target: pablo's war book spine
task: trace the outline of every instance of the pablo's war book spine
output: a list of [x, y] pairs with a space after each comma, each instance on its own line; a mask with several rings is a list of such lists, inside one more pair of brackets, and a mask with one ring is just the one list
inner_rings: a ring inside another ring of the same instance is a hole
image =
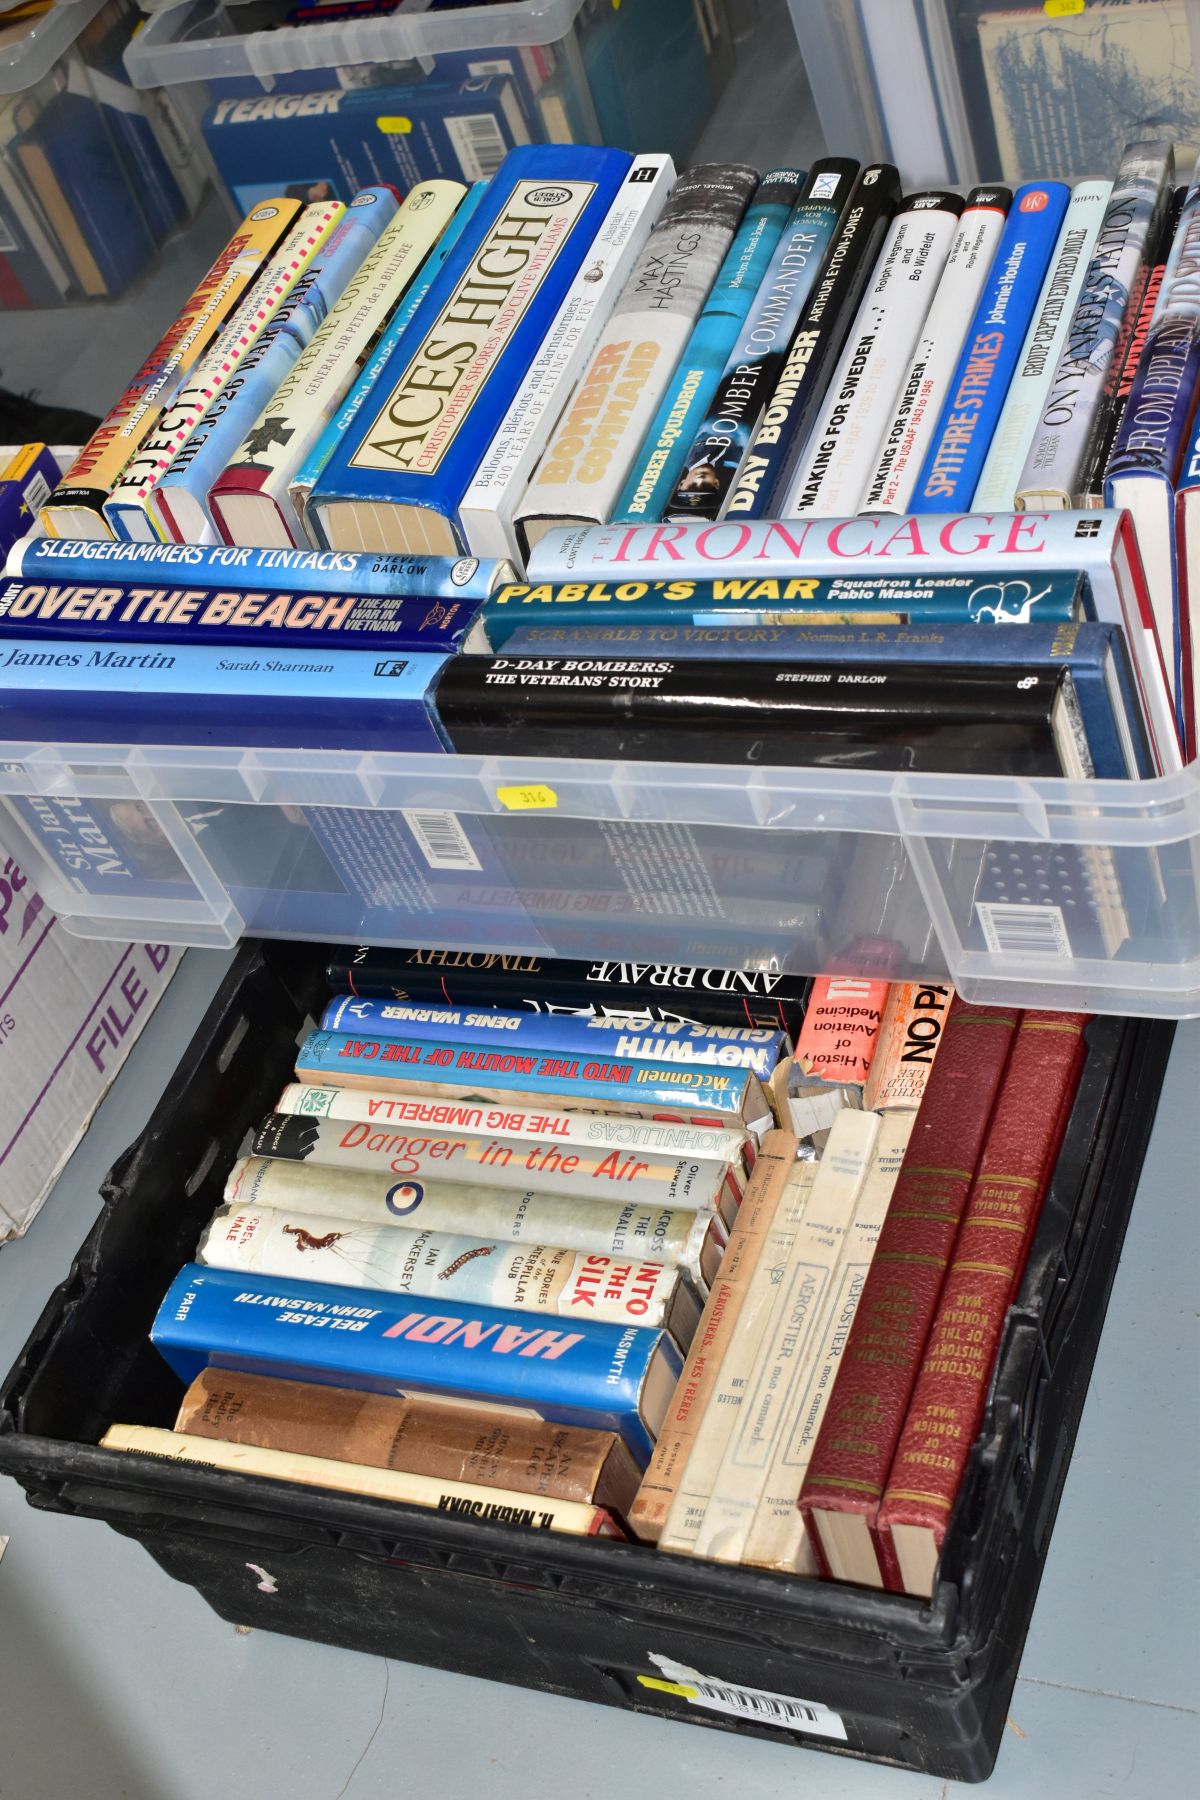
[[783, 1050], [783, 1031], [760, 1028], [636, 1022], [604, 1016], [554, 1015], [421, 1005], [374, 998], [340, 997], [328, 1003], [319, 1024], [322, 1030], [419, 1039], [426, 1034], [443, 1040], [476, 1044], [491, 1042], [574, 1055], [600, 1054], [643, 1061], [752, 1070], [762, 1081], [768, 1080]]
[[188, 1384], [210, 1365], [383, 1393], [417, 1392], [520, 1405], [555, 1423], [601, 1427], [618, 1432], [644, 1466], [681, 1366], [680, 1354], [665, 1333], [572, 1318], [553, 1330], [502, 1309], [426, 1303], [323, 1283], [292, 1282], [186, 1264], [168, 1291], [151, 1329], [151, 1340], [180, 1379]]
[[1051, 258], [1071, 194], [1063, 182], [1029, 184], [1017, 191], [966, 337], [921, 470], [907, 504], [911, 513], [942, 512], [970, 505]]
[[875, 267], [884, 236], [900, 198], [899, 176], [891, 165], [877, 163], [863, 171], [840, 225], [819, 283], [807, 303], [766, 408], [730, 492], [725, 511], [728, 517], [761, 517], [780, 509], [816, 412], [824, 396], [833, 366], [849, 331], [865, 284]]
[[666, 516], [718, 518], [771, 396], [805, 307], [824, 270], [840, 224], [848, 206], [859, 165], [848, 158], [830, 158], [819, 161], [810, 172], [723, 368], [709, 407], [685, 455], [679, 477], [666, 506]]

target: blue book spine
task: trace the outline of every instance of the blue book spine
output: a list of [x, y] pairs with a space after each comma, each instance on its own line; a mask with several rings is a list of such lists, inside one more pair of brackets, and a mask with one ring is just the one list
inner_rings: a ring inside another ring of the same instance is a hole
[[694, 438], [699, 430], [741, 328], [759, 290], [804, 181], [803, 171], [781, 169], [766, 173], [718, 275], [613, 512], [612, 519], [661, 520]]
[[1057, 181], [1023, 186], [1015, 195], [990, 271], [969, 326], [950, 387], [909, 504], [910, 513], [942, 512], [969, 508], [1046, 274], [1070, 197], [1070, 187]]
[[342, 407], [318, 439], [291, 486], [306, 496], [314, 487], [336, 447], [350, 427], [447, 258], [459, 240], [488, 188], [488, 182], [478, 181], [471, 186], [436, 245], [412, 283], [406, 297], [393, 315], [352, 387]]
[[429, 712], [429, 689], [447, 658], [427, 653], [382, 656], [366, 651], [275, 651], [266, 656], [199, 646], [150, 647], [126, 641], [5, 639], [0, 644], [0, 698], [6, 734], [12, 740], [168, 744], [437, 751], [442, 747]]
[[339, 501], [425, 509], [448, 522], [462, 549], [457, 511], [482, 454], [520, 388], [522, 380], [632, 162], [627, 152], [578, 146], [528, 146], [511, 152], [412, 320], [412, 341], [400, 345], [380, 375], [373, 397], [340, 440], [308, 502], [313, 513]]
[[295, 1282], [185, 1264], [166, 1294], [151, 1329], [151, 1341], [183, 1383], [214, 1366], [381, 1393], [419, 1392], [526, 1407], [552, 1422], [618, 1431], [643, 1466], [649, 1459], [655, 1442], [642, 1417], [642, 1392], [653, 1363], [665, 1356], [671, 1377], [681, 1372], [681, 1355], [665, 1332], [566, 1318], [549, 1328], [521, 1313], [439, 1299], [435, 1302], [319, 1282]]
[[45, 503], [61, 478], [57, 461], [49, 449], [42, 446], [35, 457], [25, 465], [20, 475], [0, 480], [0, 555], [7, 557], [13, 545], [25, 535], [35, 523], [38, 509]]
[[603, 1016], [581, 1017], [570, 1014], [513, 1013], [487, 1008], [425, 1006], [371, 997], [340, 996], [327, 1004], [320, 1023], [321, 1030], [346, 1033], [357, 1032], [418, 1042], [427, 1036], [447, 1042], [509, 1046], [587, 1056], [595, 1054], [666, 1064], [748, 1070], [767, 1081], [784, 1050], [784, 1032], [766, 1028], [635, 1022]]

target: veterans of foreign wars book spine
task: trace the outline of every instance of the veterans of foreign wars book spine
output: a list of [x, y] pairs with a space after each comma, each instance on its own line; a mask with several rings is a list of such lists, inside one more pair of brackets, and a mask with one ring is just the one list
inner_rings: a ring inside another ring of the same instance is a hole
[[1017, 484], [1017, 504], [1030, 511], [1072, 507], [1091, 491], [1095, 454], [1102, 436], [1105, 413], [1120, 375], [1128, 342], [1136, 322], [1152, 259], [1151, 250], [1170, 198], [1173, 175], [1173, 151], [1167, 140], [1138, 141], [1126, 147], [1041, 417]]
[[615, 301], [640, 257], [676, 182], [675, 168], [669, 156], [651, 155], [637, 157], [532, 362], [520, 390], [488, 446], [463, 499], [460, 516], [467, 544], [476, 554], [508, 556], [520, 565], [522, 554], [515, 516], [534, 471], [583, 370], [587, 368]]
[[666, 516], [718, 518], [773, 391], [807, 301], [816, 288], [849, 202], [859, 165], [849, 158], [829, 158], [818, 161], [810, 171], [724, 366], [709, 407], [686, 451], [675, 487], [665, 507]]
[[213, 513], [220, 535], [229, 543], [285, 546], [307, 544], [304, 528], [288, 487], [345, 397], [388, 319], [400, 306], [467, 190], [458, 182], [433, 179], [412, 188], [289, 375], [280, 384], [210, 490]]
[[859, 499], [859, 509], [905, 511], [962, 347], [962, 342], [992, 260], [1013, 196], [1008, 188], [979, 187], [969, 192], [933, 301], [908, 366], [899, 383], [897, 401], [890, 421], [881, 438], [876, 466]]
[[753, 194], [758, 174], [746, 165], [701, 164], [681, 175], [643, 254], [619, 298], [576, 391], [547, 446], [517, 512], [518, 527], [526, 550], [545, 530], [570, 521], [599, 522], [611, 515], [631, 464]]
[[692, 441], [703, 420], [723, 370], [803, 186], [805, 172], [778, 168], [763, 176], [648, 429], [611, 515], [615, 518], [662, 519]]

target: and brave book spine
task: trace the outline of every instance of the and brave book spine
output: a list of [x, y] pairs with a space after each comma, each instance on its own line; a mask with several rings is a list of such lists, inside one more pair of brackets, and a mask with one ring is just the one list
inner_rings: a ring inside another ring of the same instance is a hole
[[907, 505], [912, 513], [943, 512], [970, 505], [1054, 249], [1071, 192], [1063, 182], [1029, 184], [1017, 191], [974, 313], [936, 425]]
[[911, 360], [898, 385], [897, 401], [890, 421], [881, 437], [877, 461], [858, 501], [858, 509], [905, 512], [956, 365], [963, 339], [993, 258], [1013, 198], [1010, 189], [982, 186], [969, 193], [927, 317], [919, 334]]
[[703, 420], [737, 336], [761, 284], [805, 179], [802, 170], [776, 169], [763, 176], [681, 356], [612, 511], [612, 518], [662, 519], [692, 441]]
[[874, 1537], [877, 1516], [954, 1241], [1020, 1018], [1014, 1009], [974, 1008], [956, 997], [947, 1019], [942, 1043], [921, 1104], [891, 1204], [800, 1494], [799, 1507], [823, 1573], [878, 1588], [884, 1585]]
[[879, 1510], [877, 1536], [888, 1587], [929, 1598], [948, 1522], [980, 1423], [1005, 1316], [1016, 1293], [1068, 1119], [1085, 1057], [1086, 1015], [1029, 1011], [1023, 1015], [957, 1237]]
[[549, 1421], [618, 1431], [643, 1466], [653, 1449], [654, 1435], [680, 1367], [679, 1353], [665, 1333], [574, 1318], [556, 1330], [501, 1309], [415, 1302], [375, 1292], [308, 1282], [286, 1283], [191, 1265], [183, 1267], [168, 1291], [152, 1325], [151, 1341], [180, 1379], [189, 1384], [210, 1363], [267, 1375], [305, 1376], [330, 1385], [391, 1394], [410, 1391], [527, 1407]]
[[604, 520], [610, 515], [637, 450], [754, 192], [756, 172], [745, 165], [701, 164], [681, 175], [643, 254], [619, 298], [572, 399], [549, 442], [517, 511], [518, 523], [525, 545], [565, 519]]

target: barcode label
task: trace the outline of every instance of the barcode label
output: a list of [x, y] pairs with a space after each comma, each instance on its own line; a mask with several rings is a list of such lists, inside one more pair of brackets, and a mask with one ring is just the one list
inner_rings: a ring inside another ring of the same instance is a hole
[[444, 122], [459, 162], [463, 180], [468, 182], [489, 179], [499, 167], [507, 151], [507, 144], [498, 120], [493, 114], [481, 113], [447, 117]]
[[482, 868], [471, 843], [454, 812], [447, 810], [403, 810], [403, 815], [429, 866], [437, 870], [481, 872]]
[[769, 1691], [714, 1679], [652, 1652], [649, 1659], [662, 1671], [663, 1679], [638, 1677], [643, 1685], [676, 1694], [692, 1705], [727, 1715], [847, 1742], [847, 1733], [840, 1715], [821, 1704]]
[[1047, 904], [994, 903], [976, 902], [976, 910], [988, 950], [1000, 954], [1039, 954], [1070, 959], [1072, 952], [1062, 911], [1059, 907]]

